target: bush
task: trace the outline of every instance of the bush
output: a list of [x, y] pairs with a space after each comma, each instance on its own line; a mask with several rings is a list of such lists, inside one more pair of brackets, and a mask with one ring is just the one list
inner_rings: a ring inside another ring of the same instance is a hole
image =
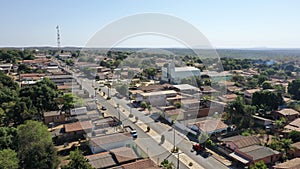
[[191, 161], [189, 164], [190, 167], [194, 165], [193, 164]]
[[133, 114], [129, 114], [129, 118], [133, 118]]

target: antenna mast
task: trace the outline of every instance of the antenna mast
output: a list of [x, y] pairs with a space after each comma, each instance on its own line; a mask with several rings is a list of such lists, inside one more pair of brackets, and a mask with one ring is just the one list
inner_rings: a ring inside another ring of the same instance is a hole
[[59, 52], [60, 50], [60, 35], [59, 28], [58, 24], [56, 28], [57, 30], [57, 46]]

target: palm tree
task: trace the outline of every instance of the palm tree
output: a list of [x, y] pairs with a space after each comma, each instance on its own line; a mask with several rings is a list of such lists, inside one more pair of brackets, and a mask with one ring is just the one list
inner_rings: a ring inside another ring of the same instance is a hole
[[175, 167], [173, 162], [170, 162], [166, 159], [164, 159], [161, 163], [161, 167], [164, 169], [174, 169]]

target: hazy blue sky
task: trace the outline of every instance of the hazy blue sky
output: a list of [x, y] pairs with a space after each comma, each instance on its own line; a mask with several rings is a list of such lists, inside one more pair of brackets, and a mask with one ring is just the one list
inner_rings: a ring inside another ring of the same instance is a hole
[[[0, 46], [56, 46], [56, 25], [60, 25], [61, 31], [61, 42], [62, 46], [84, 46], [89, 39], [95, 33], [103, 27], [113, 21], [129, 15], [146, 12], [152, 12], [168, 14], [181, 18], [192, 24], [200, 30], [209, 40], [214, 47], [278, 47], [300, 48], [300, 0], [294, 0], [209, 0], [178, 1], [170, 0], [114, 0], [96, 0], [92, 1], [76, 0], [50, 0], [46, 1], [36, 0], [28, 0], [24, 1], [16, 0], [1, 0], [0, 21], [1, 19], [0, 34]], [[177, 46], [168, 41], [157, 40], [154, 46], [160, 46], [164, 47], [169, 46]], [[143, 38], [131, 39], [127, 45], [143, 44], [148, 45], [146, 42], [138, 42]]]

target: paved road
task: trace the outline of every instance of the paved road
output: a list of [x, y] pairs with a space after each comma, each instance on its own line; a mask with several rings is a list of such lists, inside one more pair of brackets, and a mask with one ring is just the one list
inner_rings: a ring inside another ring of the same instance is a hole
[[[179, 135], [176, 131], [175, 136], [175, 143], [178, 148], [195, 161], [202, 165], [204, 168], [211, 169], [227, 169], [229, 168], [217, 160], [213, 157], [212, 156], [205, 158], [192, 152], [191, 153], [192, 144], [194, 144], [190, 141], [185, 139], [185, 137], [180, 134]], [[155, 122], [152, 118], [140, 112], [136, 109], [132, 107], [131, 111], [134, 116], [138, 116], [140, 120], [149, 125], [153, 130], [162, 135], [165, 135], [166, 141], [167, 139], [170, 143], [174, 143], [174, 134], [173, 130], [171, 130], [170, 126], [167, 126], [159, 122]], [[130, 106], [129, 102], [125, 98], [121, 99], [115, 98], [117, 97], [113, 97], [111, 98], [115, 100], [115, 102], [120, 104], [120, 106], [124, 108], [129, 111], [130, 111]], [[111, 96], [115, 94], [114, 88], [110, 90]], [[103, 87], [101, 90], [107, 93], [107, 87]]]
[[[173, 155], [169, 156], [169, 152], [162, 147], [163, 146], [158, 145], [156, 141], [146, 134], [135, 124], [128, 120], [126, 116], [120, 111], [120, 115], [124, 125], [129, 125], [137, 129], [139, 134], [139, 138], [135, 142], [142, 148], [146, 149], [154, 161], [161, 161], [167, 157], [171, 161], [177, 164], [177, 158]], [[204, 158], [191, 152], [191, 148], [192, 144], [189, 140], [185, 140], [183, 136], [176, 133], [175, 138], [176, 146], [187, 155], [195, 161], [202, 165], [204, 168], [211, 169], [227, 169], [229, 168], [212, 157]], [[160, 123], [155, 123], [153, 119], [145, 115], [134, 108], [132, 108], [131, 111], [134, 116], [137, 116], [143, 122], [150, 125], [151, 129], [162, 135], [165, 135], [166, 140], [173, 144], [174, 138], [174, 133], [169, 126], [166, 126]], [[94, 95], [95, 92], [93, 86], [92, 88], [93, 81], [87, 78], [77, 77], [81, 74], [77, 73], [74, 73], [74, 76], [90, 94], [90, 95]], [[98, 101], [102, 104], [107, 107], [108, 111], [117, 118], [119, 114], [115, 107], [113, 106], [104, 99], [98, 95], [97, 97]], [[130, 109], [129, 105], [127, 100], [123, 99], [119, 99], [113, 96], [115, 92], [114, 90], [110, 90], [110, 96], [122, 107], [129, 111]], [[180, 168], [182, 169], [187, 168], [180, 161]], [[102, 86], [102, 90], [107, 94], [107, 88]], [[73, 72], [69, 70], [68, 71], [73, 73]], [[144, 140], [147, 139], [147, 141]]]
[[[98, 95], [97, 96], [98, 102], [99, 102], [107, 108], [108, 112], [114, 116], [119, 117], [119, 112], [120, 114], [120, 118], [124, 126], [128, 125], [136, 129], [138, 133], [138, 139], [135, 140], [136, 144], [146, 153], [147, 153], [155, 163], [159, 162], [159, 163], [163, 160], [167, 158], [168, 160], [173, 162], [177, 168], [177, 165], [178, 161], [176, 157], [163, 147], [158, 144], [155, 140], [148, 135], [140, 128], [134, 123], [132, 121], [128, 120], [128, 117], [124, 115], [121, 111], [117, 110], [114, 105], [111, 105], [107, 100], [102, 97]], [[92, 81], [88, 79], [78, 78], [77, 79], [81, 81], [82, 79], [82, 84], [83, 88], [87, 89], [91, 95], [94, 95], [94, 90], [92, 87]], [[189, 169], [181, 162], [179, 162], [180, 169]], [[120, 104], [120, 107], [124, 106]]]

